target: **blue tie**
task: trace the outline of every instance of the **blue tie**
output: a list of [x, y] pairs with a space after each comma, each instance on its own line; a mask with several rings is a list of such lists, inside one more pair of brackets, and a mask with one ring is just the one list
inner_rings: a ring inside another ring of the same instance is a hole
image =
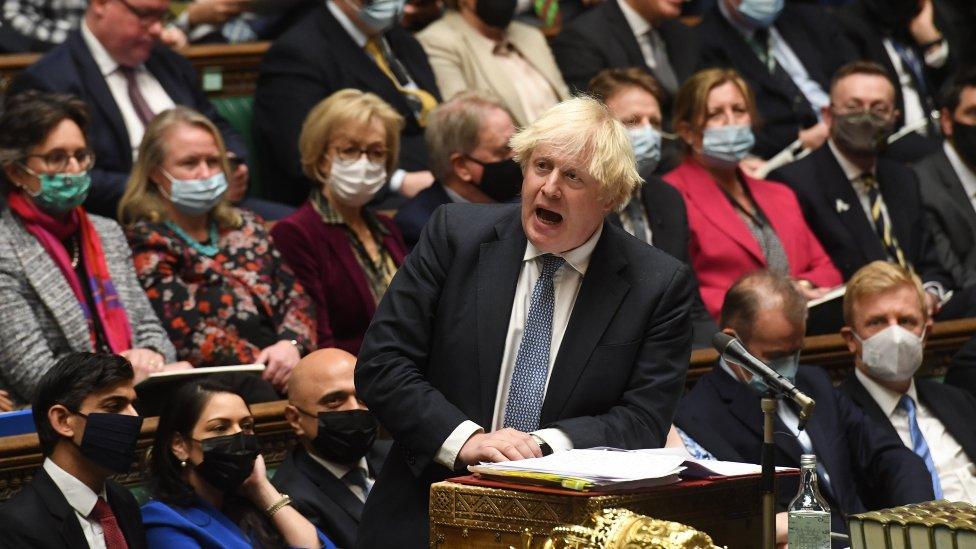
[[553, 275], [564, 262], [563, 258], [549, 254], [545, 254], [542, 271], [533, 288], [530, 305], [517, 356], [505, 409], [504, 426], [513, 428], [523, 432], [530, 432], [538, 429], [548, 371], [554, 303], [554, 292]]
[[929, 448], [917, 422], [915, 403], [909, 395], [903, 395], [899, 401], [898, 407], [906, 411], [908, 418], [910, 433], [912, 442], [913, 450], [924, 462], [932, 478], [933, 490], [936, 499], [942, 499], [942, 490], [938, 475]]
[[697, 460], [715, 460], [715, 457], [680, 428], [675, 427], [676, 432], [680, 437], [687, 451]]

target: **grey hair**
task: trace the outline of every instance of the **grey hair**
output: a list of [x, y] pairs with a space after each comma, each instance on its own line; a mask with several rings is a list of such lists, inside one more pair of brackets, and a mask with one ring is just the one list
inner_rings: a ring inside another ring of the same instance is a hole
[[457, 94], [448, 101], [440, 105], [430, 113], [424, 134], [432, 173], [437, 180], [444, 181], [452, 172], [451, 156], [456, 153], [469, 154], [478, 146], [480, 132], [485, 114], [492, 109], [501, 109], [511, 116], [511, 112], [501, 103], [490, 95], [474, 91], [465, 91]]
[[805, 322], [807, 314], [807, 305], [806, 300], [788, 277], [772, 273], [766, 269], [749, 273], [739, 278], [726, 294], [720, 314], [720, 324], [723, 329], [728, 328], [733, 330], [742, 338], [747, 339], [751, 338], [753, 326], [760, 311], [769, 308], [781, 308], [785, 316], [791, 323], [798, 324]]

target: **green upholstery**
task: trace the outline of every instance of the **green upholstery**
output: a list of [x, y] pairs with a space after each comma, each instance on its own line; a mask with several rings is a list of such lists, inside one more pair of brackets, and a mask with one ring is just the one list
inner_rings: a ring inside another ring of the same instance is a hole
[[264, 197], [264, 185], [262, 179], [262, 159], [255, 144], [253, 129], [253, 97], [240, 96], [242, 97], [227, 97], [210, 99], [212, 103], [220, 115], [244, 138], [249, 154], [249, 183], [248, 196], [257, 197]]

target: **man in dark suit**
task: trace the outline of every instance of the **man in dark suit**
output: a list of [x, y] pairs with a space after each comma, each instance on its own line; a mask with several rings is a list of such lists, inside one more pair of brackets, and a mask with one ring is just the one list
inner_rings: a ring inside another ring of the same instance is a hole
[[913, 167], [921, 183], [921, 196], [936, 251], [942, 263], [951, 275], [953, 284], [958, 287], [976, 286], [976, 70], [970, 69], [954, 77], [945, 89], [940, 119], [942, 130], [946, 138], [941, 150], [916, 163]]
[[147, 545], [138, 503], [127, 489], [108, 479], [111, 475], [126, 472], [135, 460], [135, 448], [142, 421], [131, 404], [136, 397], [133, 385], [133, 368], [122, 356], [79, 352], [67, 355], [52, 367], [40, 380], [32, 402], [33, 416], [45, 461], [30, 483], [0, 508], [0, 547], [8, 548], [58, 549], [69, 547], [145, 548]]
[[807, 150], [819, 148], [827, 138], [827, 127], [820, 119], [821, 109], [829, 104], [828, 87], [831, 76], [843, 65], [855, 59], [854, 47], [837, 30], [837, 24], [829, 13], [821, 7], [787, 2], [781, 11], [755, 12], [751, 9], [754, 5], [768, 6], [772, 4], [747, 0], [719, 0], [696, 29], [702, 45], [703, 65], [733, 68], [741, 74], [754, 92], [762, 124], [756, 131], [756, 144], [751, 153], [768, 159], [799, 139]]
[[924, 341], [932, 323], [925, 306], [921, 283], [916, 276], [904, 268], [884, 262], [874, 262], [858, 271], [849, 281], [844, 299], [845, 326], [841, 333], [855, 359], [855, 372], [842, 384], [842, 389], [865, 413], [883, 426], [923, 459], [937, 498], [976, 503], [976, 434], [971, 423], [976, 414], [976, 396], [962, 389], [931, 380], [912, 378], [922, 363]]
[[835, 76], [831, 85], [831, 105], [823, 110], [823, 118], [830, 129], [828, 143], [805, 158], [788, 165], [771, 174], [770, 179], [786, 182], [796, 193], [808, 223], [845, 279], [867, 263], [876, 260], [887, 260], [913, 267], [925, 282], [930, 306], [935, 310], [952, 289], [955, 293], [942, 310], [941, 318], [961, 317], [971, 312], [973, 300], [970, 292], [955, 288], [948, 273], [940, 262], [922, 209], [918, 179], [909, 167], [880, 156], [895, 119], [894, 88], [883, 68], [871, 62], [855, 62], [844, 66]]
[[[70, 34], [66, 41], [26, 69], [12, 84], [10, 93], [31, 89], [72, 93], [88, 103], [92, 119], [88, 129], [89, 146], [96, 152], [96, 163], [92, 173], [92, 190], [84, 205], [89, 211], [111, 218], [115, 217], [117, 204], [125, 189], [135, 154], [147, 125], [154, 115], [176, 105], [185, 105], [200, 111], [218, 126], [229, 150], [239, 158], [246, 158], [246, 148], [242, 139], [216, 111], [198, 84], [192, 65], [181, 55], [158, 43], [163, 27], [162, 22], [168, 13], [169, 0], [94, 0], [89, 4], [81, 29]], [[241, 163], [234, 173], [228, 197], [236, 201], [243, 198], [248, 176], [246, 164]]]
[[405, 123], [400, 136], [400, 169], [390, 176], [390, 190], [411, 197], [432, 183], [423, 136], [427, 116], [440, 99], [434, 76], [422, 47], [409, 32], [399, 26], [397, 16], [402, 12], [403, 0], [379, 0], [368, 2], [361, 0], [328, 1], [314, 6], [277, 39], [262, 60], [255, 96], [255, 126], [259, 141], [269, 154], [269, 171], [280, 185], [278, 199], [296, 206], [307, 199], [311, 183], [302, 173], [298, 144], [298, 137], [307, 114], [318, 103], [340, 89], [353, 88], [374, 93], [388, 103], [404, 117]]
[[663, 445], [687, 366], [690, 328], [688, 314], [693, 283], [687, 266], [634, 238], [604, 219], [631, 194], [639, 181], [626, 133], [600, 102], [580, 96], [557, 105], [511, 139], [524, 173], [521, 205], [446, 205], [437, 210], [385, 295], [364, 340], [356, 370], [356, 386], [362, 398], [396, 441], [364, 511], [359, 547], [426, 546], [429, 484], [445, 479], [472, 463], [539, 457], [549, 452], [588, 447], [651, 448]]
[[961, 347], [952, 358], [944, 380], [946, 384], [961, 388], [976, 396], [976, 336], [974, 336]]
[[575, 91], [585, 91], [590, 80], [604, 68], [638, 67], [652, 74], [665, 91], [664, 102], [665, 119], [669, 119], [670, 105], [681, 83], [698, 68], [700, 53], [697, 36], [693, 29], [677, 20], [681, 13], [682, 0], [607, 0], [572, 21], [553, 41], [552, 48], [558, 65], [567, 84]]
[[[799, 467], [801, 454], [817, 454], [820, 493], [828, 500], [832, 515], [832, 531], [846, 531], [844, 516], [848, 514], [930, 500], [934, 494], [922, 462], [894, 436], [866, 416], [846, 397], [835, 390], [827, 373], [815, 366], [799, 366], [799, 357], [806, 329], [806, 300], [787, 278], [760, 271], [743, 276], [727, 293], [721, 313], [721, 324], [724, 331], [740, 338], [749, 352], [792, 381], [802, 391], [816, 401], [816, 409], [803, 432], [798, 430], [798, 410], [792, 400], [779, 398], [776, 418], [775, 461], [776, 466]], [[702, 447], [720, 460], [758, 463], [761, 459], [763, 419], [760, 401], [766, 386], [743, 367], [720, 359], [716, 367], [702, 377], [680, 401], [674, 424]], [[797, 477], [778, 481], [778, 510], [782, 512], [797, 493]]]
[[389, 451], [390, 441], [375, 441], [378, 424], [357, 396], [353, 378], [356, 356], [336, 348], [318, 350], [304, 357], [294, 368], [288, 381], [288, 405], [285, 409], [285, 417], [300, 442], [288, 455], [274, 476], [273, 483], [277, 489], [290, 496], [296, 508], [340, 547], [354, 548], [363, 505]]
[[438, 107], [431, 113], [425, 132], [425, 137], [432, 171], [437, 181], [401, 206], [394, 219], [400, 229], [409, 248], [415, 246], [428, 219], [439, 206], [449, 203], [483, 203], [508, 202], [514, 199], [520, 191], [522, 179], [521, 170], [513, 160], [509, 140], [515, 132], [513, 117], [501, 103], [477, 92], [463, 92]]

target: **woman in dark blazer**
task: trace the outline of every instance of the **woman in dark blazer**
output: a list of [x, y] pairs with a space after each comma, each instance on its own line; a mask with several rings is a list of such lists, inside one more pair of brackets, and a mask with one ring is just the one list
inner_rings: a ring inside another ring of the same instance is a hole
[[691, 262], [700, 284], [700, 292], [708, 312], [717, 319], [727, 291], [738, 278], [752, 271], [766, 269], [792, 277], [798, 289], [809, 299], [818, 297], [842, 282], [841, 276], [806, 223], [794, 192], [784, 185], [747, 176], [738, 165], [754, 144], [752, 127], [757, 116], [752, 93], [740, 75], [731, 69], [707, 69], [692, 76], [680, 89], [675, 101], [673, 123], [684, 144], [686, 157], [680, 166], [663, 177], [680, 191], [685, 201], [691, 235], [690, 250]]
[[402, 117], [378, 97], [370, 93], [348, 89], [337, 92], [317, 105], [307, 116], [299, 141], [303, 169], [309, 178], [320, 183], [320, 187], [313, 188], [308, 201], [293, 214], [276, 224], [272, 231], [275, 243], [316, 305], [319, 347], [337, 347], [357, 355], [364, 335], [380, 300], [406, 254], [406, 248], [399, 230], [390, 218], [364, 207], [384, 185], [396, 165]]

